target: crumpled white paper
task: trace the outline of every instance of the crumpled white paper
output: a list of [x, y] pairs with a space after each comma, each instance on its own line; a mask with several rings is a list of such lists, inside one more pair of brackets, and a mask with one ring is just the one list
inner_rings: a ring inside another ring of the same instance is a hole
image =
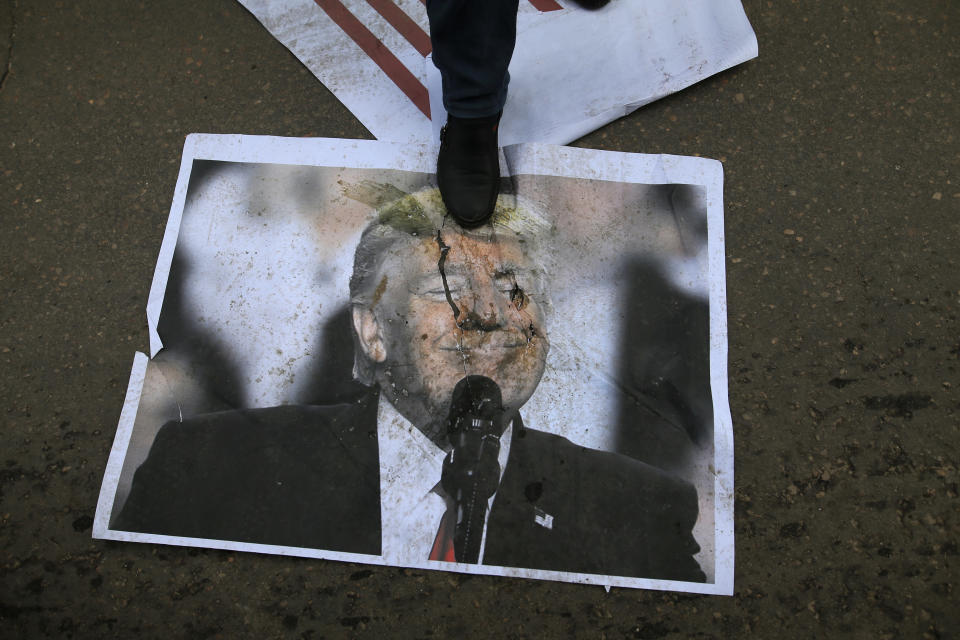
[[[599, 11], [582, 10], [570, 0], [520, 0], [516, 49], [510, 66], [511, 84], [500, 132], [501, 145], [528, 142], [566, 144], [642, 106], [757, 56], [757, 40], [739, 0], [615, 0]], [[440, 77], [429, 56], [429, 24], [422, 0], [239, 0], [282, 43], [292, 51], [379, 140], [424, 143], [436, 138], [445, 118], [440, 91]]]

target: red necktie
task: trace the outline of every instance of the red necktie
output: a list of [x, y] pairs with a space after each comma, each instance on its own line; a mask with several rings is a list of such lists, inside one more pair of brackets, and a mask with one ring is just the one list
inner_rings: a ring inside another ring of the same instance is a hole
[[456, 530], [456, 513], [455, 508], [448, 508], [441, 520], [438, 529], [428, 560], [451, 562], [456, 562], [454, 543], [454, 537]]

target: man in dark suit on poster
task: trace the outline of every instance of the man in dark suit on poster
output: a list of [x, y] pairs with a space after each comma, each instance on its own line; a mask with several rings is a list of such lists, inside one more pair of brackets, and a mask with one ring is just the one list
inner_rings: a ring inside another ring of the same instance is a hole
[[164, 425], [134, 479], [130, 496], [110, 528], [163, 535], [236, 541], [376, 555], [391, 565], [423, 564], [427, 560], [669, 580], [704, 581], [704, 575], [693, 556], [699, 549], [691, 533], [698, 514], [694, 487], [656, 468], [617, 454], [582, 448], [561, 437], [524, 427], [519, 411], [540, 383], [549, 349], [546, 321], [550, 306], [534, 242], [548, 227], [532, 207], [498, 204], [490, 225], [467, 231], [449, 220], [436, 189], [408, 195], [383, 208], [362, 236], [355, 255], [349, 293], [356, 355], [354, 375], [369, 391], [337, 405], [295, 405], [207, 414]]

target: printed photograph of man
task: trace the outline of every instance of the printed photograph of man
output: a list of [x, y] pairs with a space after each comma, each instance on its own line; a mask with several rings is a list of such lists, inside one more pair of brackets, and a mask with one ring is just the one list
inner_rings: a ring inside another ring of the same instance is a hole
[[447, 218], [436, 189], [423, 189], [381, 206], [356, 247], [348, 296], [354, 347], [354, 376], [364, 391], [337, 403], [219, 411], [167, 423], [158, 434], [110, 528], [127, 531], [369, 554], [399, 566], [435, 561], [696, 582], [706, 580], [694, 556], [700, 550], [691, 532], [699, 514], [695, 487], [657, 467], [620, 454], [578, 446], [562, 436], [524, 427], [523, 408], [541, 381], [550, 351], [551, 302], [541, 259], [550, 224], [531, 202], [502, 195], [490, 224], [468, 232]]

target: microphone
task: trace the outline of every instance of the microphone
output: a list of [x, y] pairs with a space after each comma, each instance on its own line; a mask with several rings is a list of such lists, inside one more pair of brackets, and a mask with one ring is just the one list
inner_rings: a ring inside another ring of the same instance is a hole
[[500, 387], [492, 380], [484, 376], [472, 375], [460, 380], [454, 388], [447, 420], [447, 436], [452, 449], [444, 460], [441, 481], [442, 489], [454, 500], [457, 510], [457, 526], [453, 541], [457, 562], [478, 563], [488, 499], [497, 491], [500, 477], [499, 455], [500, 445], [499, 439], [506, 427]]

